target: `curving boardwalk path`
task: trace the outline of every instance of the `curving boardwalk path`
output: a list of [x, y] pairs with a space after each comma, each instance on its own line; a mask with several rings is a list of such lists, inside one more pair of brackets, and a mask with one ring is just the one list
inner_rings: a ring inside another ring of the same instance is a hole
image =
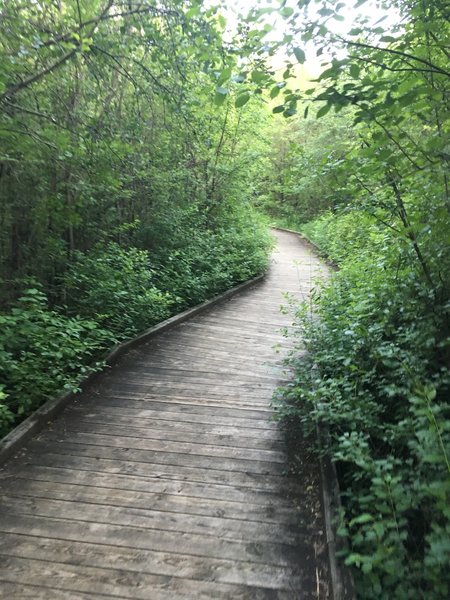
[[286, 291], [305, 298], [320, 267], [318, 259], [290, 233], [277, 233], [278, 243], [267, 280], [126, 354], [0, 471], [0, 595], [1, 599], [63, 600], [122, 599], [139, 600], [305, 600], [329, 597], [317, 466], [311, 457], [304, 457], [300, 477], [289, 476], [282, 431], [271, 418], [270, 402], [272, 393], [284, 376], [280, 362], [288, 344], [279, 329], [292, 321], [279, 311]]

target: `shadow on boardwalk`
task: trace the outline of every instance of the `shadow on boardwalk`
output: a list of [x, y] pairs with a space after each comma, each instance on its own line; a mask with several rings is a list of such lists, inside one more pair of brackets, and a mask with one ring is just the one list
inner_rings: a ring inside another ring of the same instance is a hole
[[293, 234], [277, 232], [279, 241], [267, 280], [227, 302], [214, 307], [125, 355], [1, 470], [0, 541], [0, 597], [5, 599], [66, 600], [113, 598], [139, 600], [203, 600], [329, 599], [325, 536], [320, 502], [319, 473], [313, 458], [305, 460], [300, 481], [289, 477], [282, 432], [271, 418], [270, 402], [273, 391], [283, 379], [282, 358], [288, 344], [279, 331], [292, 320], [279, 312], [286, 290], [300, 298], [307, 296], [321, 263]]

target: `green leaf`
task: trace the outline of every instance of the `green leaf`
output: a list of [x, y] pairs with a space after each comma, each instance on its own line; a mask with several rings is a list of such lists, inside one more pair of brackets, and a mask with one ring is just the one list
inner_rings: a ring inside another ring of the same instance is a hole
[[338, 73], [338, 69], [334, 66], [327, 69], [320, 74], [318, 81], [321, 81], [325, 79], [332, 78]]
[[235, 105], [236, 108], [239, 108], [243, 106], [248, 102], [250, 98], [250, 94], [248, 92], [244, 92], [246, 93], [241, 94], [236, 98]]
[[355, 524], [363, 524], [374, 520], [374, 517], [370, 514], [368, 513], [364, 513], [351, 520], [349, 524], [351, 526]]
[[298, 111], [294, 108], [288, 108], [283, 112], [283, 116], [286, 118], [288, 118], [295, 115], [297, 112]]
[[316, 116], [317, 119], [322, 117], [326, 115], [330, 110], [331, 108], [331, 104], [326, 104], [320, 108], [317, 113]]
[[274, 107], [272, 111], [275, 114], [279, 113], [284, 112], [285, 108], [285, 106], [283, 105], [279, 105], [275, 107]]
[[394, 36], [390, 36], [386, 35], [388, 36], [382, 36], [380, 39], [381, 42], [391, 43], [397, 41], [397, 38], [393, 37]]
[[264, 80], [267, 76], [266, 73], [265, 73], [261, 71], [253, 71], [251, 74], [251, 78], [253, 82], [258, 83], [259, 83]]
[[220, 74], [217, 82], [218, 86], [222, 86], [222, 84], [229, 80], [231, 76], [232, 72], [232, 69], [228, 67], [223, 70]]
[[269, 7], [265, 7], [267, 8], [262, 8], [257, 10], [255, 14], [255, 19], [248, 19], [251, 20], [255, 20], [259, 19], [262, 15], [266, 14], [270, 14], [274, 12], [276, 9]]
[[217, 90], [214, 99], [214, 104], [218, 106], [222, 105], [225, 101], [227, 97], [227, 94], [222, 93], [218, 91]]
[[325, 7], [324, 7], [317, 11], [322, 16], [328, 16], [333, 15], [334, 11], [332, 9]]
[[280, 89], [278, 86], [274, 86], [276, 87], [273, 87], [270, 93], [270, 98], [274, 99], [274, 98], [278, 96], [281, 90]]
[[192, 18], [197, 16], [200, 15], [200, 7], [196, 6], [191, 8], [186, 12], [186, 14], [185, 15], [187, 19], [192, 19]]
[[306, 119], [308, 115], [309, 111], [309, 105], [307, 106], [306, 107], [304, 111], [304, 118]]
[[280, 14], [285, 18], [288, 18], [292, 16], [294, 12], [294, 9], [290, 7], [284, 7], [280, 10]]
[[359, 66], [355, 64], [351, 64], [350, 67], [349, 72], [350, 70], [350, 76], [355, 79], [357, 79], [359, 76], [360, 72], [360, 68]]
[[306, 59], [305, 53], [302, 48], [297, 47], [295, 48], [294, 49], [294, 54], [298, 62], [302, 64], [304, 63]]

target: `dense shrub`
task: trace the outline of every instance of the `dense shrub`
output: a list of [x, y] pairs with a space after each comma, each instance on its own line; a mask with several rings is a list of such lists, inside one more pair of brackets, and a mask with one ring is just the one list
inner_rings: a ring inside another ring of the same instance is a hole
[[338, 218], [331, 212], [325, 212], [316, 219], [301, 226], [300, 231], [319, 247], [322, 252], [335, 263], [340, 264], [351, 255], [357, 257], [362, 251], [365, 257], [369, 255], [380, 258], [383, 253], [383, 246], [392, 239], [385, 227], [382, 227], [363, 211], [347, 210], [340, 213]]
[[174, 301], [170, 293], [163, 292], [153, 284], [154, 274], [150, 266], [150, 257], [148, 252], [134, 248], [124, 248], [112, 241], [106, 248], [99, 247], [88, 253], [78, 253], [75, 262], [71, 264], [64, 278], [64, 289], [70, 313], [83, 315], [94, 319], [110, 330], [120, 339], [128, 337], [168, 317]]
[[80, 379], [96, 368], [95, 359], [100, 350], [114, 341], [112, 334], [100, 328], [94, 320], [76, 317], [68, 317], [48, 308], [46, 297], [39, 289], [29, 288], [9, 314], [0, 314], [0, 378], [2, 382], [0, 389], [0, 435], [5, 434], [11, 426], [45, 401], [63, 390], [77, 390]]
[[271, 239], [263, 223], [253, 219], [253, 227], [249, 228], [242, 222], [227, 228], [221, 228], [215, 231], [207, 230], [197, 230], [181, 244], [166, 254], [158, 256], [159, 264], [155, 274], [155, 282], [160, 289], [167, 290], [177, 298], [177, 307], [181, 308], [198, 303], [235, 285], [263, 273], [268, 265], [268, 250], [271, 244]]

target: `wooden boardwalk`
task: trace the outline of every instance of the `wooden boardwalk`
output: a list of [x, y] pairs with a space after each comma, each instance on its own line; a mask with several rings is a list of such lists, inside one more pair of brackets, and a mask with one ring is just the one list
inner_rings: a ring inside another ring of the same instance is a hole
[[0, 471], [0, 598], [11, 600], [85, 600], [115, 598], [135, 600], [304, 600], [329, 598], [318, 470], [313, 459], [305, 457], [301, 477], [289, 477], [282, 430], [271, 420], [270, 397], [283, 377], [281, 360], [288, 343], [279, 330], [290, 323], [292, 318], [279, 312], [286, 290], [299, 297], [307, 297], [320, 263], [294, 234], [277, 233], [279, 240], [266, 281], [197, 316], [124, 356]]

